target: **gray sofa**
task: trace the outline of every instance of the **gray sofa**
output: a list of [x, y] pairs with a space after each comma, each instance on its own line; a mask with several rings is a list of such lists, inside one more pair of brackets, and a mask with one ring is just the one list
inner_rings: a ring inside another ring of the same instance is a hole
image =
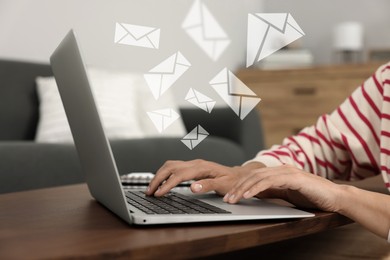
[[[40, 76], [51, 76], [52, 72], [49, 65], [12, 61], [0, 60], [0, 193], [4, 193], [23, 190], [78, 183], [83, 182], [84, 179], [74, 145], [62, 144], [47, 144], [34, 142], [35, 133], [39, 116], [39, 103], [35, 89], [35, 77]], [[167, 160], [187, 160], [200, 158], [232, 166], [238, 165], [251, 158], [263, 147], [263, 139], [261, 125], [258, 115], [254, 109], [242, 122], [230, 108], [216, 108], [211, 115], [197, 108], [184, 108], [180, 111], [187, 130], [192, 130], [197, 124], [201, 124], [211, 135], [192, 152], [176, 138], [156, 138], [110, 141], [120, 174], [136, 171], [155, 171]]]

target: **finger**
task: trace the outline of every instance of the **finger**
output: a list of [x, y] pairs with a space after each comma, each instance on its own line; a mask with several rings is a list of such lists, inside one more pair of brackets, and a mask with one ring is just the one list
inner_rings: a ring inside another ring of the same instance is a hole
[[209, 178], [214, 174], [211, 174], [212, 170], [211, 170], [207, 167], [201, 167], [197, 164], [194, 166], [193, 164], [189, 163], [187, 167], [183, 167], [175, 169], [169, 177], [159, 188], [154, 194], [156, 196], [162, 196], [169, 192], [169, 191], [180, 183], [184, 181], [186, 181], [196, 179], [205, 179]]
[[183, 161], [168, 161], [163, 164], [163, 165], [156, 173], [154, 177], [150, 182], [146, 192], [147, 195], [151, 195], [155, 193], [157, 189], [163, 182], [169, 178], [172, 173], [173, 172], [178, 168], [183, 167]]
[[257, 173], [253, 171], [249, 173], [245, 176], [242, 176], [233, 187], [233, 188], [228, 191], [225, 195], [223, 199], [224, 202], [228, 202], [231, 196], [233, 199], [236, 195], [235, 194], [237, 187], [239, 187], [244, 183], [250, 178]]
[[233, 188], [229, 193], [229, 197], [224, 198], [224, 201], [231, 203], [236, 203], [242, 198], [251, 198], [259, 193], [271, 188], [275, 188], [278, 189], [283, 188], [287, 184], [286, 180], [292, 177], [291, 171], [292, 167], [284, 166], [279, 167], [269, 168], [254, 171], [254, 174], [252, 174], [243, 182]]
[[161, 183], [157, 190], [155, 191], [154, 196], [158, 197], [163, 196], [167, 193], [173, 188], [175, 187], [182, 182], [187, 180], [191, 180], [193, 175], [195, 174], [194, 171], [193, 167], [183, 167], [179, 168], [174, 169], [176, 170], [171, 170], [171, 173], [167, 179]]
[[261, 169], [262, 170], [257, 170], [250, 173], [246, 178], [242, 178], [225, 196], [223, 200], [230, 203], [235, 203], [240, 200], [245, 192], [252, 186], [263, 178], [268, 177], [266, 176], [276, 174], [269, 170]]
[[264, 177], [260, 182], [255, 183], [244, 192], [242, 196], [246, 199], [252, 198], [258, 194], [267, 193], [268, 190], [274, 189], [274, 182], [275, 176]]
[[257, 194], [265, 192], [265, 193], [269, 190], [277, 190], [284, 189], [288, 188], [289, 180], [290, 180], [289, 176], [286, 176], [286, 174], [279, 174], [277, 175], [271, 175], [264, 178], [260, 181], [251, 186], [243, 195], [243, 197], [247, 199], [256, 196]]
[[252, 186], [261, 179], [261, 176], [257, 175], [253, 175], [245, 179], [245, 181], [239, 184], [234, 186], [232, 190], [229, 191], [227, 196], [225, 196], [224, 201], [230, 203], [237, 203], [242, 197], [245, 192]]
[[204, 180], [197, 181], [191, 184], [191, 191], [194, 193], [205, 193], [207, 192], [216, 190], [216, 180], [212, 179], [202, 179]]

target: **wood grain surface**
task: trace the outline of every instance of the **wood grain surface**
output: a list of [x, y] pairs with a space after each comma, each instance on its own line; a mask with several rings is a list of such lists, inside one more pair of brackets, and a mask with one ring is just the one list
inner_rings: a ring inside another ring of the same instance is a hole
[[0, 195], [0, 259], [48, 259], [90, 258], [173, 259], [180, 259], [194, 257], [205, 257], [249, 248], [315, 233], [351, 223], [349, 219], [337, 214], [322, 212], [315, 212], [316, 216], [311, 218], [292, 220], [279, 220], [175, 225], [143, 226], [129, 226], [90, 197], [86, 184], [68, 186]]

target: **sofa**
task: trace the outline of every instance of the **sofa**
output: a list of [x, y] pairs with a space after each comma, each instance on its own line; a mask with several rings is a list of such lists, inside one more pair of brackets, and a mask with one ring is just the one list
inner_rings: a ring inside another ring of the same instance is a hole
[[[32, 189], [79, 183], [83, 182], [84, 178], [76, 150], [73, 144], [38, 143], [34, 141], [37, 126], [39, 118], [39, 101], [36, 91], [35, 80], [36, 76], [52, 76], [50, 65], [6, 60], [0, 60], [0, 189], [0, 193], [4, 193]], [[200, 123], [211, 134], [203, 143], [191, 151], [176, 138], [169, 138], [165, 137], [137, 139], [115, 140], [110, 141], [113, 152], [120, 174], [125, 174], [131, 172], [154, 172], [167, 160], [180, 160], [203, 159], [231, 166], [239, 165], [251, 158], [264, 147], [261, 123], [258, 113], [254, 110], [243, 120], [239, 119], [229, 107], [215, 108], [211, 115], [195, 107], [191, 108], [181, 108], [180, 112], [187, 131], [191, 130]]]

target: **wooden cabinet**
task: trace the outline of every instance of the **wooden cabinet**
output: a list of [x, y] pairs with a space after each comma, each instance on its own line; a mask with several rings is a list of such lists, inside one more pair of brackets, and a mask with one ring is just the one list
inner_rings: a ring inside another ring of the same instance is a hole
[[266, 146], [269, 147], [274, 144], [279, 144], [286, 137], [295, 134], [306, 126], [313, 125], [319, 116], [331, 112], [336, 108], [359, 86], [369, 77], [370, 77], [381, 64], [362, 64], [360, 65], [344, 65], [303, 69], [283, 70], [276, 70], [268, 71], [253, 69], [246, 69], [238, 72], [238, 77], [259, 96], [262, 100], [257, 107], [263, 120], [263, 125], [265, 134]]

